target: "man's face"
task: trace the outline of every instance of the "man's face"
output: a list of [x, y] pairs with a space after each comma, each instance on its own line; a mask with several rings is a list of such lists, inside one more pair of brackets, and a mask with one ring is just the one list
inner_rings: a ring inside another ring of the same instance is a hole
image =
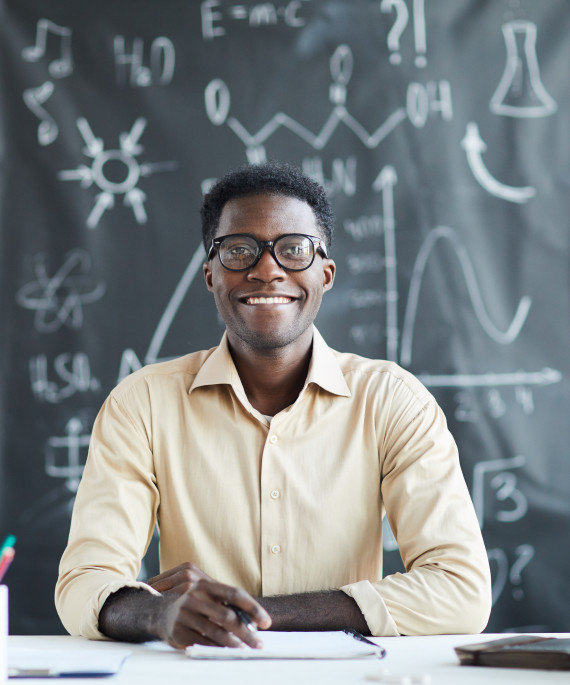
[[[213, 293], [218, 310], [226, 325], [230, 344], [234, 346], [243, 344], [255, 350], [267, 350], [284, 347], [310, 336], [310, 328], [319, 310], [323, 293], [333, 287], [335, 263], [317, 252], [313, 264], [307, 270], [296, 272], [288, 271], [279, 266], [267, 248], [259, 260], [250, 270], [239, 272], [229, 271], [222, 266], [217, 253], [203, 266], [207, 288]], [[248, 233], [260, 240], [274, 240], [286, 233], [300, 233], [322, 237], [311, 208], [308, 204], [295, 198], [265, 195], [254, 195], [231, 200], [223, 208], [216, 237], [239, 233]]]

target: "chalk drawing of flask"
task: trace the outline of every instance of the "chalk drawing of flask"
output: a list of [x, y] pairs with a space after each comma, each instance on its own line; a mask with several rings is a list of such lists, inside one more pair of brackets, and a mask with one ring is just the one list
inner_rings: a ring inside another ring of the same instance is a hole
[[529, 21], [518, 20], [505, 23], [502, 28], [506, 46], [507, 56], [505, 69], [500, 82], [490, 102], [490, 110], [499, 115], [523, 118], [536, 118], [551, 115], [557, 110], [557, 104], [547, 92], [541, 81], [536, 49], [537, 26]]

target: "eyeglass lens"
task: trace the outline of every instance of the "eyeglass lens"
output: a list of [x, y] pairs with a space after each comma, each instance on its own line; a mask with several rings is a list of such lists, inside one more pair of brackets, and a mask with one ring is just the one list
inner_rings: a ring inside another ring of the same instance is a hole
[[[306, 236], [298, 234], [280, 236], [274, 243], [274, 255], [279, 265], [285, 268], [293, 270], [301, 270], [310, 266], [314, 257], [314, 246], [312, 241]], [[222, 264], [227, 268], [233, 270], [247, 269], [255, 263], [261, 251], [261, 245], [252, 236], [225, 236], [219, 248], [219, 254]]]

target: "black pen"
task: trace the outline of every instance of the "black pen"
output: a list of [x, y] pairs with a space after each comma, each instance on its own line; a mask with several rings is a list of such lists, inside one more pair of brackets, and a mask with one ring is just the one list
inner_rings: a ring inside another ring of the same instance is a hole
[[341, 631], [351, 636], [355, 639], [362, 642], [373, 646], [377, 648], [378, 652], [378, 658], [384, 658], [386, 655], [386, 650], [376, 643], [370, 640], [363, 635], [357, 631], [352, 629], [347, 628]]
[[227, 607], [233, 610], [236, 614], [240, 622], [248, 628], [252, 632], [257, 632], [257, 627], [247, 612], [236, 606], [232, 604], [225, 603]]

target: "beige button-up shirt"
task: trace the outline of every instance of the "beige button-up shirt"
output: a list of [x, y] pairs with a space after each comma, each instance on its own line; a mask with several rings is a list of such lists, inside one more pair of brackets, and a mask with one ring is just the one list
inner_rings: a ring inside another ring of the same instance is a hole
[[[124, 586], [152, 588], [135, 580], [157, 521], [160, 532], [160, 566], [163, 571], [190, 560], [219, 581], [239, 586], [256, 596], [340, 588], [356, 600], [373, 635], [478, 632], [487, 624], [491, 601], [489, 566], [477, 520], [459, 464], [457, 449], [437, 402], [417, 379], [393, 363], [339, 353], [329, 348], [315, 328], [312, 359], [305, 385], [296, 402], [269, 420], [249, 404], [229, 351], [225, 334], [219, 347], [146, 367], [125, 379], [111, 392], [95, 422], [87, 462], [74, 507], [68, 546], [61, 561], [55, 599], [59, 614], [68, 632], [99, 639], [98, 613], [109, 594]], [[407, 572], [382, 578], [382, 519], [386, 512]]]

